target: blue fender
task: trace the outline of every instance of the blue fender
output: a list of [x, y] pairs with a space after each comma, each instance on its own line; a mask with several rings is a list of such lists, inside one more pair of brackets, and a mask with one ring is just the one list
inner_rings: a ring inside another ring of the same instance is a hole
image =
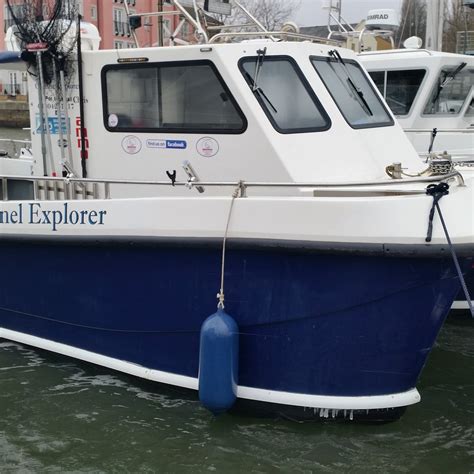
[[199, 380], [199, 398], [204, 407], [211, 411], [215, 416], [225, 412], [235, 404], [238, 379], [239, 337], [238, 326], [234, 319], [222, 309], [218, 309], [218, 311], [207, 318], [202, 325], [200, 333]]

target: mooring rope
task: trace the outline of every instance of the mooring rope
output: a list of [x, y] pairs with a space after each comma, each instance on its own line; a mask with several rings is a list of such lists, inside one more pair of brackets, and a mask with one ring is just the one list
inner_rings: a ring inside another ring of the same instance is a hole
[[219, 301], [217, 305], [218, 309], [224, 309], [224, 303], [225, 299], [224, 290], [224, 284], [225, 276], [224, 278], [225, 266], [226, 248], [226, 244], [227, 240], [229, 227], [231, 219], [234, 203], [237, 198], [241, 192], [242, 187], [242, 183], [240, 180], [239, 183], [232, 194], [232, 197], [228, 215], [223, 241], [222, 251], [221, 266], [221, 271], [220, 290], [217, 296]]
[[445, 195], [449, 194], [449, 185], [446, 183], [440, 183], [438, 184], [431, 184], [427, 187], [426, 192], [429, 195], [433, 197], [433, 202], [429, 217], [428, 231], [426, 239], [426, 242], [430, 242], [432, 237], [432, 231], [433, 225], [432, 223], [435, 209], [437, 210], [448, 244], [455, 267], [466, 299], [472, 316], [474, 319], [474, 310], [472, 301], [461, 269], [445, 222], [439, 205], [439, 200]]

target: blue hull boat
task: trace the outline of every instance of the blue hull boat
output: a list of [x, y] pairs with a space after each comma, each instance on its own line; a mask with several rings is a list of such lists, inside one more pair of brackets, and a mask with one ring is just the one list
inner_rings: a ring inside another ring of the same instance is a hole
[[[197, 391], [202, 405], [215, 414], [252, 405], [261, 410], [297, 418], [393, 419], [421, 399], [415, 385], [458, 290], [463, 273], [471, 267], [474, 245], [472, 222], [474, 175], [456, 170], [438, 156], [423, 164], [354, 53], [303, 34], [289, 37], [287, 32], [268, 32], [255, 20], [256, 31], [217, 33], [202, 23], [197, 3], [194, 17], [176, 0], [172, 0], [176, 15], [194, 28], [193, 43], [174, 48], [157, 47], [99, 51], [100, 37], [96, 27], [77, 18], [54, 18], [38, 23], [36, 17], [19, 18], [10, 34], [12, 48], [21, 52], [31, 73], [29, 95], [32, 130], [31, 154], [2, 158], [0, 165], [0, 337], [79, 359], [160, 383]], [[134, 28], [139, 28], [140, 15], [133, 15]], [[230, 2], [247, 17], [239, 2]], [[34, 29], [18, 28], [26, 22]], [[455, 267], [457, 253], [462, 269]]]
[[[368, 397], [405, 393], [413, 389], [459, 287], [459, 282], [450, 259], [392, 257], [343, 254], [330, 256], [316, 251], [248, 246], [229, 248], [226, 267], [227, 307], [240, 328], [239, 386], [295, 395], [296, 406], [298, 394], [332, 397]], [[219, 246], [129, 242], [122, 243], [79, 241], [62, 245], [41, 241], [2, 241], [1, 245], [2, 267], [0, 282], [0, 318], [4, 329], [58, 344], [57, 352], [64, 346], [89, 352], [101, 358], [131, 363], [144, 368], [194, 379], [198, 378], [200, 328], [205, 318], [215, 310], [215, 289], [220, 263]]]

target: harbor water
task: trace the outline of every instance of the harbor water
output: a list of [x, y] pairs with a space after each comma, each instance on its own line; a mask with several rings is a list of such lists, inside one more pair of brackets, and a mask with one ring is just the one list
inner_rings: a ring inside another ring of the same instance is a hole
[[[147, 473], [253, 472], [258, 473], [276, 472], [309, 473], [371, 472], [474, 473], [474, 321], [465, 314], [447, 319], [418, 385], [423, 401], [409, 409], [398, 422], [380, 425], [327, 422], [298, 423], [290, 420], [254, 418], [238, 415], [225, 415], [215, 418], [201, 407], [194, 394], [144, 381], [92, 365], [0, 339], [0, 472], [15, 473], [69, 472], [80, 473], [140, 472]], [[26, 139], [27, 131], [0, 129], [0, 138]], [[30, 283], [25, 272], [25, 298]]]

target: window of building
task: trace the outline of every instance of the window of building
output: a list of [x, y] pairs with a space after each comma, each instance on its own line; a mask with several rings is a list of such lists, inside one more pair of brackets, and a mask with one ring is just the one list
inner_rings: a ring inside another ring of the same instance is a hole
[[336, 103], [343, 116], [352, 128], [367, 128], [393, 125], [394, 121], [373, 88], [359, 65], [356, 61], [346, 59], [340, 60], [331, 57], [312, 57], [311, 61], [318, 74]]
[[97, 19], [97, 6], [93, 5], [91, 5], [90, 12], [91, 16], [91, 20], [96, 21]]
[[190, 24], [187, 22], [185, 22], [182, 27], [181, 30], [181, 34], [182, 38], [186, 40], [190, 35]]
[[20, 92], [20, 87], [18, 83], [17, 73], [15, 72], [11, 72], [7, 75], [9, 75], [9, 81], [7, 85], [6, 83], [5, 89], [9, 95], [14, 96], [21, 93]]
[[[6, 33], [9, 27], [13, 26], [14, 24], [14, 20], [10, 10], [6, 4], [4, 7], [4, 32]], [[21, 17], [22, 13], [23, 5], [12, 5], [13, 14], [17, 17]]]
[[170, 39], [168, 38], [170, 38], [173, 31], [171, 31], [171, 22], [169, 18], [164, 18], [162, 23], [163, 27], [163, 38], [165, 41]]
[[400, 116], [408, 115], [419, 90], [426, 73], [425, 69], [418, 69], [414, 70], [402, 70], [376, 71], [368, 72], [394, 114]]
[[330, 120], [316, 96], [293, 59], [285, 56], [273, 56], [262, 58], [261, 56], [244, 58], [240, 62], [240, 68], [249, 86], [274, 127], [279, 133], [297, 133], [327, 130], [330, 126]]
[[[104, 99], [104, 124], [109, 131], [177, 132], [198, 133], [242, 133], [246, 128], [246, 119], [213, 64], [208, 61], [187, 61], [181, 62], [152, 64], [107, 66], [103, 71], [102, 76]], [[110, 126], [109, 119], [114, 116], [114, 127]]]
[[114, 41], [114, 48], [117, 49], [123, 49], [123, 42], [119, 41]]
[[130, 36], [130, 29], [128, 21], [126, 21], [127, 16], [125, 10], [116, 8], [113, 9], [114, 30], [115, 36]]
[[[84, 9], [83, 0], [63, 0], [62, 5], [62, 13], [65, 18], [69, 18], [76, 13], [84, 14]], [[51, 5], [45, 4], [43, 6], [43, 15], [47, 19], [52, 12]]]

